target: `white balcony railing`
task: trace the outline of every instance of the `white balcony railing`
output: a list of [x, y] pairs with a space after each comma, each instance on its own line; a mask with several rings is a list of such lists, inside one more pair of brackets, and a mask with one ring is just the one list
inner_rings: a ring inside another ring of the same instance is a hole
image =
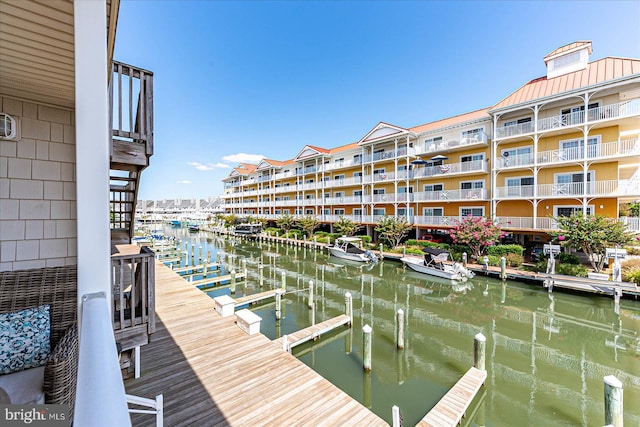
[[459, 132], [452, 132], [437, 136], [442, 136], [442, 141], [438, 140], [437, 142], [428, 141], [423, 144], [416, 144], [413, 148], [413, 155], [420, 155], [428, 153], [435, 153], [441, 151], [445, 151], [461, 147], [465, 147], [473, 145], [480, 145], [487, 144], [487, 135], [483, 132], [479, 132], [472, 135], [463, 135]]
[[422, 201], [446, 201], [469, 200], [487, 200], [487, 194], [486, 189], [465, 189], [463, 190], [453, 190], [431, 191], [420, 192], [411, 194], [411, 201], [417, 202]]
[[604, 181], [581, 182], [548, 184], [499, 187], [496, 188], [496, 198], [501, 199], [507, 199], [530, 198], [534, 197], [543, 198], [585, 196], [593, 196], [612, 197], [640, 195], [640, 182], [636, 181], [622, 180], [608, 180]]
[[[550, 230], [558, 230], [558, 225], [554, 218], [548, 217], [543, 217], [534, 219], [533, 217], [511, 217], [501, 216], [496, 218], [496, 222], [504, 229], [527, 229]], [[628, 230], [636, 232], [640, 231], [640, 218], [630, 217], [622, 217], [617, 220], [626, 225]]]
[[[568, 127], [582, 125], [586, 122], [592, 123], [609, 120], [633, 116], [640, 115], [640, 98], [588, 109], [586, 115], [584, 111], [578, 111], [550, 117], [542, 118], [537, 121], [537, 131], [541, 132]], [[496, 139], [514, 137], [529, 134], [535, 130], [533, 121], [512, 126], [504, 126], [496, 128]]]
[[477, 161], [464, 162], [448, 164], [444, 164], [439, 166], [433, 166], [413, 169], [412, 174], [412, 178], [431, 177], [436, 176], [449, 175], [467, 173], [476, 173], [487, 172], [487, 162], [484, 160], [475, 160]]

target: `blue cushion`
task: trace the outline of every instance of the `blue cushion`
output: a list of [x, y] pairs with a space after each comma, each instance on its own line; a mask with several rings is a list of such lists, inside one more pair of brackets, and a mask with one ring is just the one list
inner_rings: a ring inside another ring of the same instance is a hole
[[31, 308], [12, 313], [0, 314], [0, 374], [7, 374], [35, 367], [43, 366], [46, 362], [50, 352], [50, 305], [43, 305], [39, 307]]

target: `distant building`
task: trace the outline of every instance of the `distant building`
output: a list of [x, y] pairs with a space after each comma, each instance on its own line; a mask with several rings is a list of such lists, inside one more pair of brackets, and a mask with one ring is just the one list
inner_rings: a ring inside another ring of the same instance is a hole
[[[239, 164], [224, 180], [224, 210], [229, 213], [260, 216], [275, 219], [284, 214], [313, 215], [328, 225], [344, 216], [367, 227], [368, 233], [383, 215], [405, 217], [415, 226], [416, 234], [448, 229], [460, 218], [469, 215], [493, 218], [520, 243], [548, 238], [547, 233], [556, 228], [554, 216], [581, 212], [619, 218], [625, 204], [640, 199], [640, 60], [614, 57], [588, 62], [593, 47], [590, 41], [579, 41], [556, 49], [546, 56], [547, 75], [533, 79], [493, 106], [407, 129], [381, 121], [359, 141], [329, 149], [306, 145], [293, 158], [282, 161], [266, 159], [257, 164]], [[633, 230], [640, 230], [637, 218], [622, 218]]]
[[136, 216], [156, 214], [170, 216], [189, 215], [196, 215], [200, 216], [211, 215], [224, 212], [222, 206], [222, 199], [216, 197], [212, 197], [207, 199], [194, 199], [150, 200], [139, 200], [136, 212]]

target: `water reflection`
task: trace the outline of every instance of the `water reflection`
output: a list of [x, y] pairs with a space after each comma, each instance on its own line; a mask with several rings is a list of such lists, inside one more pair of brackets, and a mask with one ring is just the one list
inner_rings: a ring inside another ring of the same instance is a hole
[[[623, 299], [617, 314], [612, 299], [592, 296], [587, 297], [559, 293], [549, 294], [543, 288], [479, 277], [460, 285], [404, 271], [399, 264], [386, 261], [372, 267], [331, 258], [325, 254], [302, 248], [263, 243], [231, 241], [215, 237], [199, 241], [212, 251], [232, 255], [233, 269], [246, 264], [249, 279], [236, 289], [237, 296], [281, 286], [284, 271], [287, 291], [282, 301], [283, 319], [276, 321], [274, 301], [253, 309], [263, 318], [261, 332], [273, 339], [345, 312], [344, 292], [353, 294], [353, 328], [335, 333], [296, 349], [293, 354], [390, 423], [392, 405], [400, 406], [406, 425], [414, 425], [472, 365], [472, 339], [480, 331], [487, 337], [487, 371], [486, 394], [471, 410], [467, 422], [477, 425], [501, 426], [522, 425], [603, 425], [603, 376], [614, 375], [624, 383], [625, 404], [625, 423], [640, 426], [640, 407], [631, 402], [640, 402], [640, 303]], [[362, 370], [362, 328], [366, 323], [373, 327], [373, 371], [369, 374]], [[405, 312], [405, 349], [396, 349], [396, 315], [398, 308]], [[308, 308], [309, 280], [314, 282], [314, 304]], [[262, 289], [258, 267], [264, 264]], [[212, 290], [211, 295], [230, 289]]]

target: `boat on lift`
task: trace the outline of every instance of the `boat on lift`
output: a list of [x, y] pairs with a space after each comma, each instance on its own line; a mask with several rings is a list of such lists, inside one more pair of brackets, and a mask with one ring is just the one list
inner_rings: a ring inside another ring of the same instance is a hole
[[342, 236], [344, 237], [337, 238], [333, 245], [327, 245], [327, 248], [330, 254], [338, 258], [354, 261], [363, 262], [370, 262], [377, 263], [378, 259], [376, 255], [369, 250], [364, 250], [357, 246], [356, 243], [361, 242], [361, 239], [356, 237], [350, 237]]
[[417, 272], [429, 275], [457, 281], [464, 281], [475, 276], [473, 272], [467, 269], [457, 262], [448, 262], [450, 254], [446, 250], [429, 247], [425, 247], [422, 252], [425, 252], [424, 259], [410, 256], [406, 256], [400, 259], [404, 265]]
[[262, 223], [243, 223], [235, 226], [234, 235], [241, 237], [245, 237], [254, 238], [262, 233]]

